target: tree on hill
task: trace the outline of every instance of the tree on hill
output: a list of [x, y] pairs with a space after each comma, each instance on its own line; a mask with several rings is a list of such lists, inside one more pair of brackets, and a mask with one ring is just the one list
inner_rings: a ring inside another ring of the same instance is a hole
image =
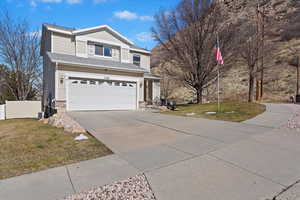
[[[198, 1], [192, 0], [182, 0], [175, 9], [169, 12], [161, 11], [155, 16], [156, 24], [155, 28], [152, 28], [152, 33], [154, 38], [160, 45], [162, 49], [164, 60], [176, 66], [176, 70], [168, 70], [170, 75], [175, 79], [182, 81], [184, 85], [194, 90], [197, 97], [197, 103], [202, 103], [203, 99], [203, 90], [216, 80], [217, 65], [215, 57], [216, 37], [219, 32], [220, 46], [223, 51], [223, 57], [230, 56], [229, 52], [233, 45], [230, 45], [234, 37], [234, 31], [233, 24], [225, 22], [226, 17], [218, 3], [212, 2], [209, 0], [202, 0]], [[228, 65], [222, 66], [227, 67]]]
[[300, 48], [296, 46], [290, 45], [289, 50], [291, 54], [292, 58], [289, 61], [289, 65], [290, 65], [296, 68], [296, 92], [294, 93], [299, 94], [300, 86]]
[[0, 15], [0, 58], [4, 63], [8, 67], [3, 70], [2, 82], [9, 91], [9, 94], [12, 95], [15, 100], [27, 100], [32, 98], [31, 94], [35, 94], [40, 84], [41, 70], [41, 61], [39, 52], [40, 44], [40, 37], [38, 32], [31, 32], [30, 27], [26, 20], [14, 20], [8, 13], [4, 13], [6, 14]]

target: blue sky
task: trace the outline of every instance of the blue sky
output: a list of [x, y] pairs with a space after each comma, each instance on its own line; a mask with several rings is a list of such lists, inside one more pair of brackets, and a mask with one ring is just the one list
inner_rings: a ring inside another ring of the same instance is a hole
[[29, 21], [33, 28], [35, 30], [39, 29], [44, 22], [53, 23], [59, 25], [76, 28], [83, 28], [96, 26], [106, 24], [110, 26], [131, 40], [139, 46], [150, 49], [154, 47], [156, 44], [152, 39], [150, 33], [150, 28], [154, 25], [153, 16], [162, 8], [167, 10], [176, 6], [179, 0], [0, 0], [0, 11], [7, 10], [15, 17], [24, 17]]

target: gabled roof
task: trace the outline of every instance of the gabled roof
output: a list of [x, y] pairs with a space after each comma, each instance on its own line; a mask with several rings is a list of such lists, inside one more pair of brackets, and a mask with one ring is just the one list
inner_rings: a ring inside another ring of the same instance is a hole
[[96, 58], [87, 58], [70, 55], [62, 54], [47, 52], [47, 56], [48, 56], [51, 62], [52, 62], [69, 65], [80, 66], [84, 66], [102, 69], [107, 69], [119, 71], [135, 72], [140, 73], [144, 73], [147, 71], [144, 69], [136, 66], [136, 65], [129, 63], [123, 63], [114, 61], [98, 59]]
[[54, 29], [66, 31], [71, 32], [77, 29], [73, 28], [70, 28], [57, 25], [53, 24], [44, 23], [43, 26], [44, 26], [48, 29]]
[[99, 30], [103, 29], [107, 29], [108, 30], [122, 39], [126, 42], [130, 44], [130, 45], [134, 45], [134, 43], [115, 30], [111, 28], [111, 27], [107, 25], [103, 25], [89, 28], [79, 29], [65, 27], [51, 24], [48, 24], [46, 23], [42, 25], [48, 30], [50, 30], [52, 31], [66, 34], [71, 35], [75, 35], [82, 34], [87, 32]]
[[75, 34], [82, 34], [87, 32], [94, 31], [98, 30], [105, 29], [109, 30], [111, 32], [124, 40], [128, 43], [132, 45], [135, 44], [127, 38], [122, 35], [118, 32], [110, 27], [111, 26], [105, 25], [100, 25], [102, 26], [99, 26], [88, 28], [75, 30], [74, 29], [73, 34], [77, 35]]

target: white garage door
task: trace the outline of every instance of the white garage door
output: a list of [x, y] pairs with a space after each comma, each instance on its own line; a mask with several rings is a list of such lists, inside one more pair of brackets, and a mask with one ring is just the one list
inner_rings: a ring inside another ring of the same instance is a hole
[[74, 110], [72, 111], [81, 110], [131, 110], [136, 109], [137, 97], [136, 93], [137, 89], [136, 83], [123, 81], [99, 80], [74, 80], [70, 79], [68, 86], [68, 110]]

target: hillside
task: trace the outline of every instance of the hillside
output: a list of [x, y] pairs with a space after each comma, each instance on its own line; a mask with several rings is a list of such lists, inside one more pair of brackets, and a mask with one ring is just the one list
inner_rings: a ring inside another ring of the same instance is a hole
[[[272, 49], [268, 51], [264, 61], [265, 68], [264, 81], [264, 101], [287, 101], [291, 95], [294, 95], [296, 90], [296, 67], [292, 65], [293, 58], [290, 47], [296, 48], [300, 48], [300, 23], [296, 23], [300, 21], [300, 2], [296, 0], [265, 0], [260, 2], [260, 7], [265, 9], [265, 13], [267, 17], [268, 21], [265, 32], [266, 36], [266, 43], [272, 45]], [[244, 62], [239, 62], [228, 68], [230, 69], [222, 74], [221, 85], [221, 95], [223, 99], [238, 100], [246, 100], [248, 91], [248, 75], [246, 66]], [[172, 84], [167, 84], [171, 94], [167, 97], [173, 99], [179, 102], [189, 102], [193, 100], [193, 91], [183, 86], [182, 83], [169, 77], [162, 73], [162, 63], [160, 59], [161, 55], [160, 51], [161, 47], [157, 46], [152, 51], [153, 56], [152, 61], [152, 72], [160, 75], [164, 78], [163, 83], [169, 83], [171, 78]], [[242, 19], [251, 16], [255, 16], [255, 8], [254, 1], [240, 0], [222, 0], [223, 8], [229, 13], [232, 24], [238, 18]], [[216, 97], [216, 84], [213, 84], [206, 92], [207, 96], [206, 101], [214, 101]], [[172, 68], [177, 66], [168, 66]]]

